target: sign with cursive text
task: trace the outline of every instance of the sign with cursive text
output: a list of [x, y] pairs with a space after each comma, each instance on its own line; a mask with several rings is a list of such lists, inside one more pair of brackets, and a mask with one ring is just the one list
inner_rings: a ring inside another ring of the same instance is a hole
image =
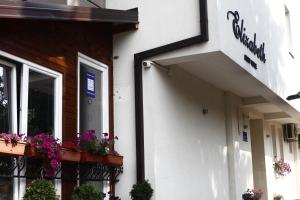
[[264, 63], [266, 62], [266, 58], [264, 50], [265, 48], [265, 43], [263, 43], [258, 46], [257, 47], [256, 40], [256, 34], [255, 32], [253, 38], [250, 38], [246, 33], [246, 29], [244, 26], [244, 19], [240, 19], [240, 17], [238, 11], [232, 12], [234, 11], [228, 11], [227, 14], [227, 20], [230, 20], [230, 16], [232, 16], [232, 26], [234, 35], [236, 39], [237, 39], [255, 55], [258, 59]]

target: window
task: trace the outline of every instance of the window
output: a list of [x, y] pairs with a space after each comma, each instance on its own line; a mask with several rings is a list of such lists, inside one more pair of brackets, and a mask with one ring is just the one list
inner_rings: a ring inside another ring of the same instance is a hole
[[[7, 53], [0, 51], [0, 132], [7, 132], [20, 133], [31, 136], [37, 133], [42, 132], [49, 134], [53, 134], [56, 138], [62, 139], [62, 76], [61, 74], [49, 69], [35, 64]], [[5, 179], [1, 178], [0, 183], [0, 199], [9, 199], [17, 200], [21, 199], [25, 191], [26, 181], [25, 179], [9, 178]], [[60, 191], [60, 183], [56, 180], [57, 190]], [[8, 157], [4, 158], [0, 159], [12, 159]], [[8, 163], [13, 161], [8, 161]]]
[[5, 132], [17, 132], [17, 125], [16, 118], [17, 120], [16, 107], [17, 107], [16, 100], [16, 66], [13, 64], [6, 61], [2, 59], [0, 59], [0, 131]]
[[[98, 137], [101, 137], [101, 133], [105, 132], [109, 132], [109, 98], [108, 93], [109, 89], [108, 82], [108, 66], [105, 65], [82, 54], [79, 54], [78, 63], [78, 123], [77, 127], [79, 132], [84, 132], [88, 130], [95, 130]], [[94, 184], [99, 192], [107, 193], [109, 190], [109, 183], [103, 182], [89, 182], [89, 184]], [[81, 185], [85, 182], [80, 182]]]
[[82, 54], [79, 54], [78, 65], [78, 131], [82, 132], [93, 129], [98, 133], [109, 132], [109, 114], [108, 107], [109, 109], [108, 101], [109, 103], [108, 90], [108, 67], [105, 65], [86, 56]]
[[62, 139], [62, 75], [58, 73], [43, 67], [32, 64], [24, 64], [22, 69], [21, 86], [21, 98], [20, 115], [20, 133], [26, 133], [31, 136], [36, 134], [42, 132], [49, 134], [53, 134], [57, 138]]
[[288, 40], [287, 42], [288, 42], [289, 53], [292, 58], [294, 58], [293, 51], [293, 47], [292, 34], [291, 25], [290, 14], [289, 10], [285, 4], [285, 26], [286, 36]]

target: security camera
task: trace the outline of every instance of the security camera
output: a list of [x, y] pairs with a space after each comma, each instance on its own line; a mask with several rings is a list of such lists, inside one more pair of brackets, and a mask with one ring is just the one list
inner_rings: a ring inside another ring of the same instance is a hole
[[150, 67], [154, 64], [150, 61], [143, 61], [143, 63], [142, 64], [145, 69], [152, 68]]

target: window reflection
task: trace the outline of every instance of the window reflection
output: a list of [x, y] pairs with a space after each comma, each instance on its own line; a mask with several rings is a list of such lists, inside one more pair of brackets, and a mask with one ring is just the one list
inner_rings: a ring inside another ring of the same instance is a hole
[[29, 82], [28, 105], [28, 135], [35, 135], [36, 133], [43, 132], [49, 134], [53, 134], [54, 122], [54, 78], [34, 71], [29, 71]]
[[10, 69], [0, 64], [0, 131], [3, 132], [9, 132], [11, 131], [10, 126], [10, 112], [9, 103], [10, 89]]

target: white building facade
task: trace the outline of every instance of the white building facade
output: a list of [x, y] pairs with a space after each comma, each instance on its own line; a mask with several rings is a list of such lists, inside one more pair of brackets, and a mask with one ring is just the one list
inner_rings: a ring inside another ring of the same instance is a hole
[[[126, 200], [130, 198], [128, 192], [137, 179], [149, 179], [154, 189], [154, 200], [176, 199], [239, 200], [247, 189], [259, 188], [264, 191], [262, 200], [271, 200], [275, 194], [280, 194], [289, 200], [300, 198], [299, 154], [298, 141], [285, 141], [281, 125], [289, 123], [299, 124], [300, 100], [287, 101], [287, 97], [298, 92], [300, 88], [299, 76], [300, 72], [298, 57], [300, 48], [297, 36], [300, 31], [297, 26], [299, 2], [297, 0], [253, 1], [228, 0], [224, 1], [214, 0], [162, 1], [110, 0], [106, 2], [107, 8], [122, 9], [138, 8], [140, 25], [137, 31], [119, 34], [114, 37], [114, 132], [122, 139], [116, 144], [116, 149], [124, 155], [124, 172], [116, 188], [117, 194]], [[283, 159], [290, 164], [292, 172], [284, 177], [277, 177], [274, 173], [273, 164], [275, 156]]]

